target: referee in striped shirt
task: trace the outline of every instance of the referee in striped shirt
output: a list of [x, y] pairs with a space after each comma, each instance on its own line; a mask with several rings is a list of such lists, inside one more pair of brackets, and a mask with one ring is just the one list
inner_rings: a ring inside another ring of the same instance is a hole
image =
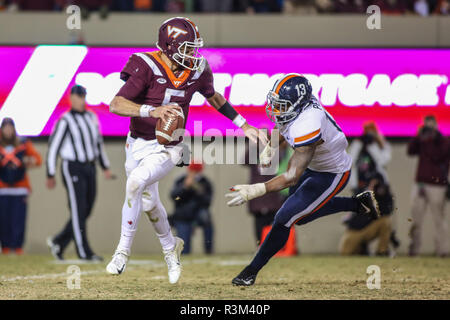
[[58, 121], [50, 138], [46, 164], [47, 168], [47, 187], [52, 190], [56, 184], [55, 180], [57, 157], [62, 157], [62, 174], [64, 185], [67, 191], [70, 211], [71, 215], [63, 230], [55, 236], [47, 238], [47, 243], [54, 257], [62, 261], [64, 250], [73, 238], [77, 253], [80, 259], [100, 262], [102, 258], [94, 254], [88, 242], [87, 235], [86, 221], [92, 210], [96, 195], [96, 168], [95, 163], [98, 158], [106, 179], [111, 179], [112, 175], [109, 169], [110, 164], [104, 149], [103, 139], [100, 132], [96, 115], [92, 112], [86, 110], [85, 103], [86, 89], [76, 84], [71, 90], [70, 98], [71, 110], [63, 115]]

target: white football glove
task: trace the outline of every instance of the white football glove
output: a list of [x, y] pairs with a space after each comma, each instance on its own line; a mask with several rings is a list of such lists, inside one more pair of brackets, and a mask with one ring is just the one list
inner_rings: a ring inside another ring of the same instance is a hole
[[269, 167], [271, 164], [272, 159], [275, 153], [275, 150], [271, 147], [270, 143], [267, 143], [263, 150], [260, 154], [259, 157], [260, 165], [264, 167]]
[[243, 204], [248, 201], [261, 196], [266, 193], [266, 188], [264, 183], [256, 183], [258, 184], [246, 185], [237, 185], [231, 188], [232, 193], [228, 193], [224, 196], [231, 199], [227, 203], [228, 206], [238, 206]]

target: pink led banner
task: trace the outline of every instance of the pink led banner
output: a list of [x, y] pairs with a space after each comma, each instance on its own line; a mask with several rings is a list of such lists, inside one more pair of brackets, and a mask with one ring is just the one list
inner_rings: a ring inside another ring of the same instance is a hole
[[[254, 126], [273, 127], [265, 114], [264, 108], [267, 91], [281, 74], [295, 72], [303, 74], [311, 80], [314, 92], [348, 135], [360, 135], [364, 121], [374, 120], [387, 136], [410, 136], [415, 134], [424, 115], [433, 114], [437, 116], [441, 132], [450, 135], [450, 49], [298, 49], [236, 48], [202, 50], [203, 55], [207, 58], [214, 73], [216, 91], [222, 93]], [[119, 78], [119, 73], [132, 53], [156, 50], [152, 48], [105, 48], [77, 46], [40, 46], [36, 47], [0, 47], [0, 117], [13, 116], [16, 120], [19, 133], [29, 135], [48, 135], [58, 117], [69, 108], [68, 93], [70, 87], [76, 83], [86, 86], [88, 93], [87, 100], [89, 108], [97, 113], [103, 133], [110, 136], [124, 136], [128, 131], [129, 119], [108, 113], [108, 104], [123, 83]], [[208, 105], [202, 96], [197, 95], [193, 98], [186, 128], [193, 134], [213, 134], [219, 131], [225, 135], [227, 129], [235, 129], [232, 123]], [[201, 129], [194, 130], [194, 121], [202, 121]]]

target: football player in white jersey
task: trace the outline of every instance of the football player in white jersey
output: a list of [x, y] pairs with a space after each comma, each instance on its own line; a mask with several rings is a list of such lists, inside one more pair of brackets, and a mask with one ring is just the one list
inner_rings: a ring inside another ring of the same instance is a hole
[[[291, 226], [295, 224], [302, 225], [321, 217], [331, 214], [344, 211], [352, 211], [367, 215], [375, 219], [379, 217], [378, 205], [372, 191], [366, 191], [354, 197], [339, 197], [335, 196], [346, 186], [349, 179], [352, 162], [351, 158], [346, 151], [348, 145], [346, 137], [332, 117], [312, 94], [312, 89], [308, 79], [298, 74], [287, 74], [277, 81], [268, 95], [268, 102], [266, 108], [267, 115], [275, 123], [281, 134], [280, 138], [285, 140], [295, 151], [291, 158], [286, 172], [266, 182], [249, 185], [235, 185], [226, 196], [231, 199], [226, 204], [233, 206], [241, 205], [250, 200], [261, 196], [269, 192], [278, 192], [290, 186], [290, 195], [276, 214], [272, 228], [251, 263], [236, 277], [231, 281], [235, 285], [248, 286], [254, 284], [258, 271], [286, 244]], [[275, 150], [268, 144], [260, 156], [260, 164], [264, 166], [270, 165]]]

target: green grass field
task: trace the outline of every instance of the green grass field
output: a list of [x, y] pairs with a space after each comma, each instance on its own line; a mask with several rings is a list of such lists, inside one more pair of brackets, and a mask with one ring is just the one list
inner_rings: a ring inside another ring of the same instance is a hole
[[[183, 258], [183, 273], [179, 283], [171, 286], [167, 281], [166, 266], [160, 255], [142, 256], [133, 256], [125, 273], [120, 276], [111, 276], [105, 273], [106, 262], [97, 264], [82, 264], [77, 261], [68, 261], [64, 264], [56, 263], [51, 257], [43, 255], [26, 255], [24, 256], [0, 256], [0, 299], [450, 299], [450, 259], [427, 257], [410, 258], [406, 257], [387, 258], [324, 256], [300, 256], [293, 258], [275, 258], [260, 272], [255, 286], [245, 288], [231, 286], [230, 281], [249, 260], [251, 256], [237, 255], [219, 255], [210, 257], [197, 255]], [[381, 289], [369, 290], [366, 285], [367, 275], [366, 270], [369, 265], [378, 265], [381, 270]], [[81, 288], [69, 290], [67, 286], [67, 269], [70, 264], [77, 264], [81, 270]]]

